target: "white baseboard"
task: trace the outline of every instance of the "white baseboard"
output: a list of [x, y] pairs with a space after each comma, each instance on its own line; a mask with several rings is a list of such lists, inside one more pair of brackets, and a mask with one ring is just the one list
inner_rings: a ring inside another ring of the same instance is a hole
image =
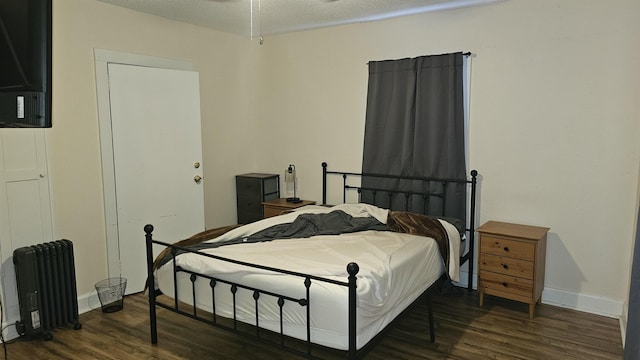
[[[591, 295], [571, 292], [545, 287], [542, 296], [542, 303], [580, 311], [604, 316], [612, 318], [621, 319], [621, 327], [627, 325], [622, 323], [623, 313], [623, 302], [607, 298]], [[456, 285], [462, 287], [467, 287], [468, 272], [460, 271], [460, 281]], [[472, 283], [477, 284], [477, 274], [474, 274]], [[476, 289], [475, 285], [473, 288]]]
[[591, 295], [571, 292], [545, 287], [543, 291], [542, 300], [543, 303], [566, 308], [613, 318], [621, 318], [623, 309], [623, 305], [622, 301]]
[[79, 315], [95, 309], [102, 307], [98, 297], [97, 293], [94, 291], [89, 293], [82, 295], [78, 297], [78, 309]]

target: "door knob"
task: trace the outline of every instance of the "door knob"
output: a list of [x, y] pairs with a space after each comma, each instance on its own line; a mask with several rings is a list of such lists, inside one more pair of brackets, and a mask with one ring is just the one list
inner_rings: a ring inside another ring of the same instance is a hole
[[194, 176], [194, 180], [196, 183], [200, 183], [202, 179], [202, 177], [198, 175], [196, 175]]

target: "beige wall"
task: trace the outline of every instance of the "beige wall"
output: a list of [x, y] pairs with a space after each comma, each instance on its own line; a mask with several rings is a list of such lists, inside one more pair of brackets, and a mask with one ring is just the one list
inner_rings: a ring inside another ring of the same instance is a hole
[[[265, 151], [258, 154], [263, 170], [284, 168], [288, 161], [297, 164], [300, 176], [302, 198], [320, 199], [319, 163], [326, 160], [333, 168], [357, 170], [361, 164], [368, 61], [399, 58], [458, 51], [471, 51], [470, 168], [478, 169], [482, 177], [480, 195], [481, 221], [498, 220], [550, 227], [545, 294], [547, 301], [572, 306], [584, 301], [597, 312], [619, 314], [628, 283], [629, 255], [633, 233], [638, 174], [636, 170], [640, 160], [640, 69], [640, 27], [635, 17], [640, 11], [640, 2], [633, 0], [602, 1], [596, 0], [511, 0], [488, 6], [412, 16], [381, 22], [351, 25], [266, 38], [261, 51], [263, 55], [261, 113], [256, 119], [256, 141]], [[280, 144], [261, 135], [279, 128]]]
[[98, 48], [191, 61], [200, 74], [205, 165], [205, 195], [207, 228], [235, 222], [234, 174], [251, 171], [282, 172], [288, 163], [295, 163], [299, 172], [301, 197], [320, 201], [320, 163], [327, 160], [332, 168], [358, 170], [361, 162], [368, 61], [471, 50], [470, 168], [477, 168], [482, 175], [480, 199], [481, 222], [492, 219], [551, 227], [548, 249], [546, 288], [621, 305], [627, 290], [640, 157], [639, 48], [640, 29], [634, 16], [640, 12], [640, 3], [635, 0], [616, 0], [617, 8], [608, 7], [612, 2], [593, 0], [513, 0], [483, 7], [451, 11], [268, 37], [263, 46], [249, 40], [130, 11], [91, 0], [54, 0], [54, 126], [48, 133], [56, 237], [70, 238], [76, 243], [79, 293], [90, 292], [94, 283], [106, 275], [105, 243], [93, 54], [93, 48]]
[[[47, 133], [53, 204], [54, 233], [57, 238], [66, 238], [74, 240], [79, 294], [92, 292], [93, 284], [107, 276], [105, 230], [103, 204], [101, 164], [93, 50], [97, 48], [193, 62], [194, 70], [200, 71], [204, 150], [204, 176], [207, 180], [206, 194], [208, 219], [218, 216], [220, 225], [235, 222], [235, 213], [226, 209], [234, 205], [233, 184], [229, 177], [219, 176], [245, 171], [244, 164], [254, 162], [250, 151], [232, 151], [248, 130], [247, 90], [250, 86], [250, 76], [245, 70], [250, 59], [250, 43], [245, 39], [120, 8], [92, 0], [54, 0], [53, 67], [53, 127]], [[226, 191], [213, 191], [218, 186]], [[208, 227], [215, 226], [207, 220]]]

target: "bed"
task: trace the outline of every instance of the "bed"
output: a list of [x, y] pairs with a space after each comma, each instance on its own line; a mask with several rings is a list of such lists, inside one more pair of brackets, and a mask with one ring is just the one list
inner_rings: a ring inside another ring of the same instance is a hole
[[[394, 189], [373, 189], [351, 184], [349, 179], [383, 175], [350, 173], [329, 171], [323, 162], [323, 205], [302, 207], [288, 213], [242, 226], [232, 226], [210, 230], [173, 244], [152, 239], [153, 225], [145, 226], [147, 249], [148, 280], [152, 344], [157, 342], [156, 306], [246, 335], [309, 358], [314, 358], [314, 349], [318, 346], [341, 350], [351, 359], [359, 358], [371, 349], [397, 318], [421, 299], [427, 299], [431, 342], [435, 340], [430, 295], [438, 283], [451, 280], [460, 281], [459, 265], [468, 261], [468, 290], [472, 287], [474, 235], [465, 224], [447, 217], [446, 211], [428, 216], [407, 211], [412, 209], [390, 210], [371, 204], [346, 202], [349, 192], [355, 192], [357, 199], [361, 199], [363, 191], [390, 193], [405, 193]], [[468, 224], [474, 224], [475, 215], [476, 171], [472, 171], [470, 179], [411, 178], [420, 181], [463, 184], [470, 188]], [[337, 175], [341, 182], [343, 204], [327, 206], [328, 179]], [[442, 191], [430, 191], [421, 195], [411, 190], [412, 195], [442, 199]], [[153, 255], [154, 246], [166, 247], [154, 260]], [[160, 294], [171, 299], [170, 303], [158, 301]]]

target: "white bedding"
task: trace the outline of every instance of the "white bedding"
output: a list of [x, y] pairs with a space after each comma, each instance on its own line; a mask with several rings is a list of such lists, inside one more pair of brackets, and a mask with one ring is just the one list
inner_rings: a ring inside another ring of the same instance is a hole
[[[362, 347], [441, 276], [445, 269], [435, 241], [429, 238], [386, 231], [365, 231], [351, 234], [318, 236], [310, 238], [230, 245], [204, 250], [209, 253], [246, 262], [298, 272], [346, 282], [348, 276], [345, 265], [355, 261], [360, 267], [357, 283], [358, 304], [357, 315], [357, 348]], [[315, 343], [343, 350], [348, 349], [348, 314], [347, 287], [314, 281], [310, 288], [311, 340]], [[304, 279], [245, 267], [188, 253], [177, 257], [176, 263], [183, 268], [245, 285], [268, 290], [301, 299], [305, 294]], [[270, 226], [291, 221], [301, 213], [325, 213], [337, 209], [342, 210], [353, 216], [373, 216], [386, 223], [387, 211], [370, 205], [352, 204], [332, 207], [313, 207], [256, 222], [233, 230], [211, 241], [216, 242], [250, 235]], [[289, 302], [284, 305], [284, 334], [306, 340], [306, 308]], [[263, 295], [259, 302], [260, 326], [278, 332], [280, 328], [277, 298]], [[255, 325], [255, 304], [250, 291], [240, 290], [237, 295], [237, 317], [241, 321]], [[459, 257], [460, 238], [455, 226], [442, 222], [450, 237], [450, 276], [456, 282], [459, 278]], [[217, 284], [216, 289], [216, 314], [227, 317], [233, 317], [230, 292], [227, 285]], [[196, 282], [196, 306], [212, 313], [211, 292], [208, 280], [202, 279]], [[166, 295], [174, 296], [172, 266], [168, 263], [156, 272], [158, 288]], [[183, 272], [178, 281], [178, 299], [191, 305], [191, 283]]]

